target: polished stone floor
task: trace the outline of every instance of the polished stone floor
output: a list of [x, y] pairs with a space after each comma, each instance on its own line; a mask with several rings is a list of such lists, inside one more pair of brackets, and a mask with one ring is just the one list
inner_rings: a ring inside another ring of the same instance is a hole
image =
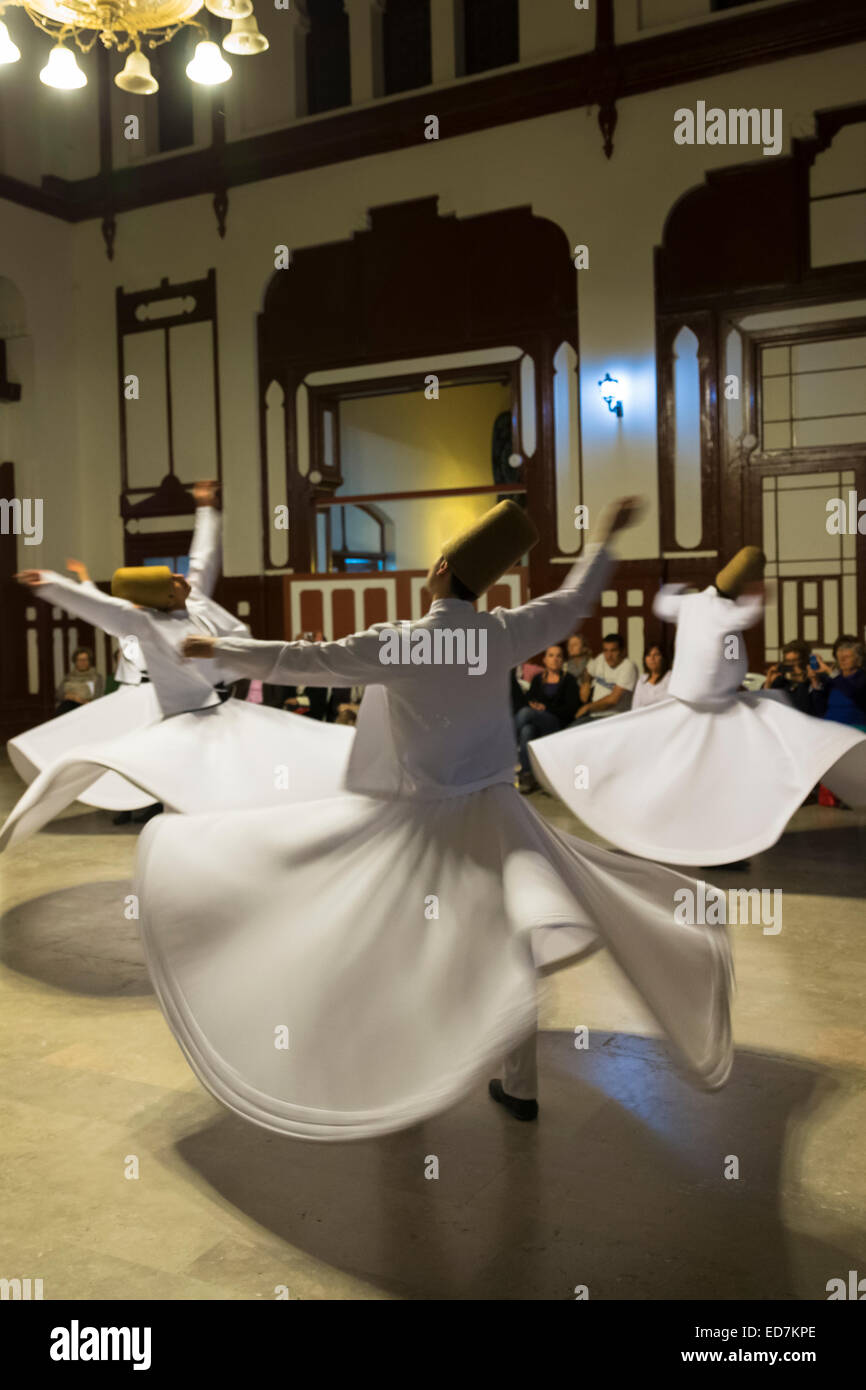
[[[697, 1093], [675, 1072], [643, 1009], [604, 952], [561, 973], [543, 985], [539, 1124], [518, 1124], [490, 1102], [483, 1087], [450, 1112], [397, 1137], [342, 1146], [303, 1144], [257, 1130], [220, 1107], [195, 1081], [165, 1024], [150, 988], [134, 923], [124, 916], [137, 828], [112, 826], [108, 815], [77, 806], [33, 839], [0, 858], [0, 1277], [43, 1278], [45, 1298], [272, 1299], [284, 1288], [292, 1299], [569, 1299], [584, 1284], [591, 1299], [823, 1299], [828, 1279], [866, 1270], [866, 923], [863, 908], [866, 815], [811, 806], [797, 813], [781, 843], [744, 870], [708, 874], [719, 885], [782, 888], [783, 930], [773, 936], [752, 925], [733, 928], [738, 980], [735, 1071], [729, 1086], [715, 1096]], [[0, 762], [0, 813], [4, 815], [19, 793], [18, 779]], [[579, 834], [580, 826], [540, 792], [532, 800], [541, 813]], [[577, 1025], [591, 1029], [588, 1051], [572, 1045]], [[439, 1180], [424, 1178], [429, 1155], [439, 1158]], [[725, 1178], [731, 1155], [738, 1159], [739, 1177]]]

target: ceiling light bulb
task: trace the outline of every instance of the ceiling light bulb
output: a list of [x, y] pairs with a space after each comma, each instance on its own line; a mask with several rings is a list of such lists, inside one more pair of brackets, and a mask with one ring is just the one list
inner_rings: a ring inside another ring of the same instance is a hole
[[70, 90], [83, 87], [88, 79], [78, 66], [74, 53], [58, 44], [50, 52], [48, 62], [39, 75], [43, 84], [59, 90]]
[[0, 65], [4, 65], [14, 63], [20, 59], [20, 51], [10, 37], [7, 26], [0, 20]]
[[229, 64], [224, 60], [216, 43], [211, 41], [201, 41], [196, 46], [194, 57], [186, 67], [187, 76], [194, 82], [204, 85], [214, 85], [227, 81], [232, 75], [232, 70]]
[[206, 9], [219, 18], [233, 20], [248, 16], [252, 13], [253, 7], [251, 0], [205, 0]]
[[131, 52], [127, 58], [124, 68], [115, 78], [115, 84], [122, 90], [135, 94], [152, 94], [158, 91], [159, 85], [152, 74], [149, 60], [140, 50], [136, 49]]
[[240, 55], [252, 55], [265, 52], [269, 47], [269, 41], [259, 30], [257, 21], [251, 13], [249, 16], [233, 19], [230, 31], [223, 40], [223, 48], [230, 53]]

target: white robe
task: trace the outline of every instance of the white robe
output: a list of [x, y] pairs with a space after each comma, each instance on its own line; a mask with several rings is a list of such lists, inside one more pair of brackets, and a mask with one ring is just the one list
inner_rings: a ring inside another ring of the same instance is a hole
[[[198, 508], [190, 560], [190, 590], [185, 609], [166, 612], [143, 608], [56, 575], [33, 592], [118, 638], [137, 638], [151, 682], [103, 698], [14, 739], [15, 753], [41, 769], [0, 829], [0, 850], [31, 835], [76, 799], [111, 809], [131, 809], [161, 800], [169, 809], [185, 813], [221, 807], [283, 805], [296, 797], [326, 794], [341, 784], [353, 731], [341, 727], [332, 738], [319, 732], [306, 738], [283, 712], [236, 700], [221, 702], [213, 684], [234, 679], [218, 660], [188, 661], [179, 653], [183, 640], [190, 635], [248, 634], [249, 628], [210, 597], [219, 569], [219, 515], [213, 508]], [[286, 785], [284, 766], [291, 767], [290, 785]], [[26, 777], [24, 761], [16, 764]]]
[[227, 1106], [266, 1129], [320, 1141], [360, 1138], [399, 1129], [450, 1105], [534, 1027], [536, 971], [607, 946], [657, 1018], [693, 1077], [709, 1088], [723, 1084], [731, 1067], [730, 956], [725, 928], [676, 923], [675, 893], [696, 886], [675, 872], [595, 848], [553, 829], [514, 791], [515, 741], [509, 703], [509, 671], [530, 654], [564, 637], [591, 609], [610, 571], [607, 554], [595, 548], [558, 591], [515, 609], [481, 613], [457, 599], [437, 600], [424, 619], [405, 627], [411, 651], [455, 631], [486, 645], [484, 674], [472, 675], [467, 665], [382, 664], [381, 655], [394, 628], [384, 624], [336, 643], [258, 643], [222, 638], [217, 654], [236, 674], [278, 683], [366, 686], [344, 793], [277, 813], [272, 810], [155, 818], [140, 836], [137, 882], [142, 930], [151, 976], [170, 1025], [199, 1079]]
[[[115, 671], [118, 689], [80, 708], [44, 722], [8, 741], [7, 750], [13, 767], [28, 785], [66, 754], [88, 746], [95, 747], [158, 722], [163, 717], [156, 684], [142, 681], [148, 667], [128, 612], [141, 612], [123, 601], [109, 598], [89, 579], [80, 584], [55, 574], [51, 582], [34, 591], [39, 598], [61, 607], [119, 638], [120, 650]], [[211, 632], [216, 630], [249, 632], [247, 627], [210, 600], [221, 566], [220, 515], [214, 508], [197, 508], [190, 552], [188, 612], [212, 619], [217, 609], [216, 623], [203, 622], [193, 630]], [[83, 790], [78, 798], [84, 804], [111, 811], [131, 811], [148, 805], [153, 799], [140, 787], [114, 772], [105, 772]], [[173, 625], [165, 630], [171, 634], [181, 630]]]
[[676, 648], [667, 699], [596, 725], [577, 725], [530, 743], [530, 756], [538, 779], [595, 832], [632, 854], [686, 866], [723, 864], [761, 852], [776, 842], [812, 787], [820, 780], [849, 804], [866, 803], [866, 737], [858, 731], [795, 711], [782, 691], [739, 692], [748, 664], [742, 632], [761, 618], [761, 598], [724, 599], [713, 586], [697, 594], [683, 594], [683, 586], [665, 586], [655, 600], [655, 612], [665, 621], [678, 623]]

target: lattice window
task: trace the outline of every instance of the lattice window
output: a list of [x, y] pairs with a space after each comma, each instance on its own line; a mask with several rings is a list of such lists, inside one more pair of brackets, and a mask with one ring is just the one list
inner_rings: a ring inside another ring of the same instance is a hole
[[760, 351], [760, 379], [762, 446], [763, 452], [851, 445], [866, 441], [866, 336], [847, 336], [807, 341], [792, 341], [763, 346]]

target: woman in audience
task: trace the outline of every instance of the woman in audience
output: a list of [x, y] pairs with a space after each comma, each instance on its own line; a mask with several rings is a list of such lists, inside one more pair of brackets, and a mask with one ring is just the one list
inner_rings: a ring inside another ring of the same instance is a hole
[[92, 653], [88, 648], [80, 647], [74, 651], [70, 669], [58, 687], [56, 697], [58, 702], [55, 714], [65, 714], [101, 696], [104, 692], [104, 677], [94, 666]]
[[574, 718], [580, 699], [578, 683], [564, 668], [564, 659], [561, 645], [547, 647], [544, 655], [542, 672], [534, 676], [530, 684], [527, 705], [516, 714], [515, 725], [519, 748], [520, 763], [519, 790], [525, 794], [537, 789], [538, 784], [531, 771], [527, 744], [533, 739], [565, 728]]
[[644, 656], [644, 671], [638, 681], [632, 700], [632, 711], [653, 704], [670, 697], [668, 691], [670, 679], [670, 665], [660, 645], [652, 644], [646, 650]]
[[837, 669], [833, 674], [822, 658], [816, 656], [820, 675], [818, 687], [811, 692], [814, 712], [828, 719], [866, 732], [866, 670], [864, 666], [864, 648], [856, 636], [842, 635], [834, 642], [833, 653]]

